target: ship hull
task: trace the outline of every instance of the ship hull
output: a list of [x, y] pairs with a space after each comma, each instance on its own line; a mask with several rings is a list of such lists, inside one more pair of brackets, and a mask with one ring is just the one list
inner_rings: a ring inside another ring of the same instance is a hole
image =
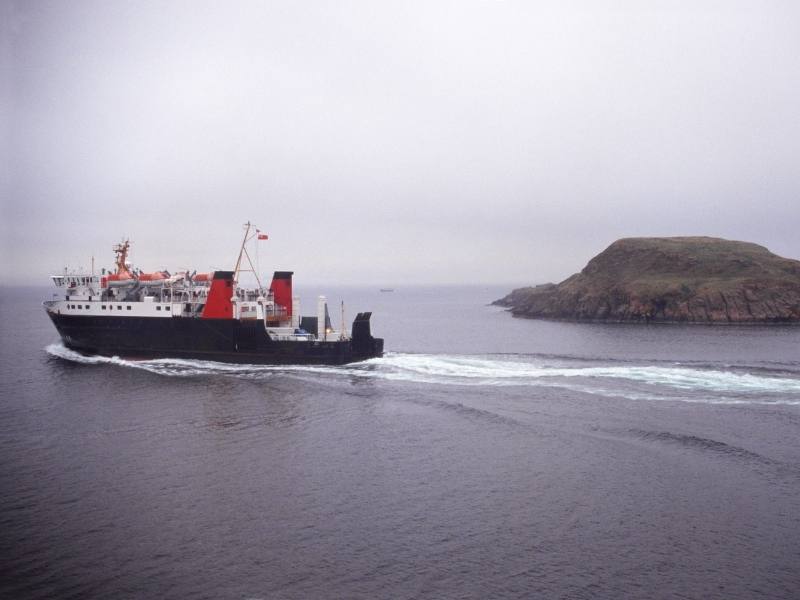
[[383, 356], [383, 340], [359, 329], [351, 339], [327, 341], [273, 340], [259, 320], [218, 319], [177, 317], [169, 318], [89, 316], [67, 315], [47, 310], [48, 314], [67, 348], [83, 353], [141, 359], [164, 358], [183, 358], [249, 364], [344, 364]]

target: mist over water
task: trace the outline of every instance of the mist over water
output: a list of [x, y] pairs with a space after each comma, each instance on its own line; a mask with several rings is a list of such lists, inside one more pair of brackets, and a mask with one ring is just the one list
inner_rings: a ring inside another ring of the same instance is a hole
[[760, 243], [782, 256], [800, 258], [797, 218], [800, 84], [797, 74], [799, 4], [790, 1], [702, 0], [689, 3], [595, 2], [498, 2], [308, 3], [241, 2], [234, 8], [215, 2], [34, 2], [10, 0], [0, 5], [0, 128], [9, 143], [0, 145], [0, 186], [3, 214], [0, 258], [6, 282], [34, 283], [66, 266], [111, 266], [110, 245], [127, 235], [133, 240], [132, 261], [146, 271], [226, 268], [234, 258], [243, 221], [252, 220], [271, 236], [264, 249], [275, 269], [294, 269], [318, 280], [398, 285], [410, 282], [449, 283], [482, 281], [540, 283], [565, 279], [618, 237], [707, 235]]
[[299, 289], [304, 300], [325, 292], [332, 303], [343, 299], [348, 313], [372, 309], [374, 333], [386, 339], [386, 357], [340, 367], [239, 365], [176, 359], [140, 360], [81, 355], [63, 347], [39, 303], [47, 289], [1, 289], [0, 482], [0, 595], [17, 598], [379, 598], [754, 598], [793, 598], [800, 587], [800, 510], [800, 327], [606, 326], [519, 320], [487, 303], [508, 291], [501, 287], [413, 287], [386, 294], [368, 288]]

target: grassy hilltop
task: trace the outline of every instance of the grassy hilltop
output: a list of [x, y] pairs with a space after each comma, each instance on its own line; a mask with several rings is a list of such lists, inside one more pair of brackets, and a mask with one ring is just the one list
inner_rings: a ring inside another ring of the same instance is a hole
[[560, 283], [517, 289], [494, 303], [509, 308], [515, 316], [569, 320], [618, 322], [765, 323], [800, 323], [800, 261], [783, 258], [756, 244], [708, 237], [674, 237], [670, 238], [627, 238], [618, 240], [590, 261], [583, 270]]

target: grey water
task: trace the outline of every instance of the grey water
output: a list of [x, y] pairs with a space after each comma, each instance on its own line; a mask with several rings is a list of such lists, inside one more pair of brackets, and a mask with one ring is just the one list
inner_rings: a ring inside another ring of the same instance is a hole
[[495, 286], [404, 288], [383, 294], [376, 288], [301, 289], [307, 308], [317, 293], [326, 293], [333, 307], [343, 298], [347, 315], [372, 309], [374, 333], [386, 338], [386, 357], [344, 367], [266, 367], [179, 360], [132, 361], [79, 355], [64, 348], [40, 306], [50, 289], [0, 288], [0, 598], [195, 598], [224, 599], [367, 598], [800, 598], [800, 327], [613, 326], [520, 320], [487, 303], [509, 291]]

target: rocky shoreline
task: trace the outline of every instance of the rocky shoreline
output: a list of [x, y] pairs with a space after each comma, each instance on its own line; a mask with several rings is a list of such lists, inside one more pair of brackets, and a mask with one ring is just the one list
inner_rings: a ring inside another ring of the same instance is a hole
[[618, 240], [590, 261], [582, 271], [559, 283], [517, 289], [493, 303], [510, 309], [514, 316], [556, 320], [613, 323], [683, 323], [706, 324], [800, 324], [800, 261], [783, 258], [756, 244], [705, 237], [679, 237], [675, 238], [629, 238]]

